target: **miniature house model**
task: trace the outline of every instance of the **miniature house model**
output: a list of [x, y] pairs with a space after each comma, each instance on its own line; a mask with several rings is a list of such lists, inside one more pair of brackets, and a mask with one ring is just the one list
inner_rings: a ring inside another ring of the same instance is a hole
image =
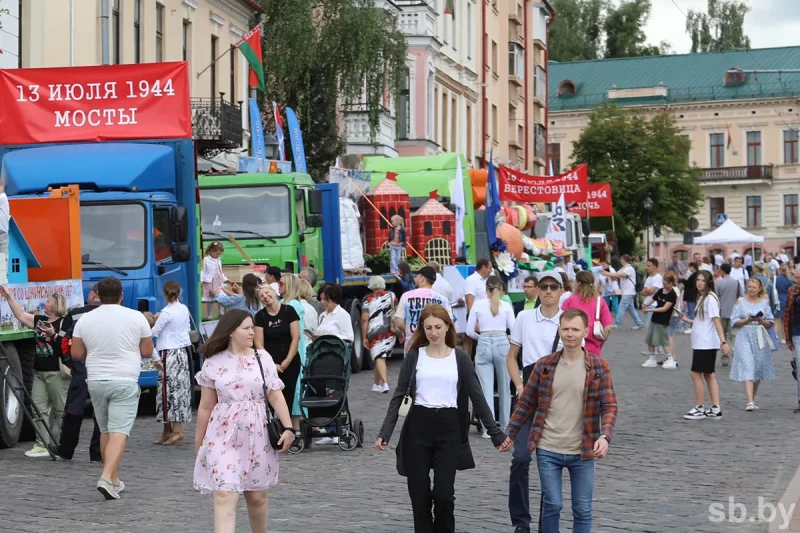
[[[389, 233], [391, 225], [386, 221], [397, 215], [403, 217], [406, 230], [406, 242], [409, 243], [411, 235], [410, 218], [411, 212], [409, 195], [392, 179], [387, 177], [374, 189], [366, 194], [383, 216], [382, 218], [375, 209], [369, 209], [366, 213], [366, 254], [375, 255], [383, 248], [388, 246]], [[404, 250], [403, 259], [406, 255]]]
[[28, 268], [39, 268], [40, 264], [34, 255], [31, 248], [25, 239], [19, 227], [12, 217], [9, 222], [9, 239], [7, 263], [7, 280], [0, 280], [0, 283], [26, 283], [29, 281], [28, 274]]
[[455, 214], [435, 199], [437, 192], [431, 192], [431, 198], [422, 205], [412, 216], [412, 226], [413, 244], [416, 249], [425, 256], [425, 261], [436, 261], [442, 266], [455, 264], [456, 249], [455, 236], [456, 221]]

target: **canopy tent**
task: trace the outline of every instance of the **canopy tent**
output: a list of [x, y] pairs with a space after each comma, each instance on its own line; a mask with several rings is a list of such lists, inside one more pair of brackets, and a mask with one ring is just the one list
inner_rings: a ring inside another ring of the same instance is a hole
[[715, 244], [738, 243], [764, 243], [764, 237], [751, 234], [740, 227], [730, 219], [727, 219], [719, 228], [703, 236], [694, 239], [694, 244]]

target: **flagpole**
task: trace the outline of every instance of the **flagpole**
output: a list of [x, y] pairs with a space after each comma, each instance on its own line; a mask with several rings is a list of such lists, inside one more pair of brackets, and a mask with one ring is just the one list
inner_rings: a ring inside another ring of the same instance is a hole
[[200, 72], [196, 76], [199, 80], [199, 77], [219, 60], [229, 53], [235, 48], [244, 42], [252, 33], [266, 22], [266, 17], [262, 14], [263, 19], [243, 37], [236, 43], [230, 47], [224, 52], [216, 58]]
[[224, 52], [215, 59], [212, 62], [196, 75], [196, 77], [198, 80], [200, 76], [212, 66], [220, 59], [232, 51], [234, 47], [230, 47]]

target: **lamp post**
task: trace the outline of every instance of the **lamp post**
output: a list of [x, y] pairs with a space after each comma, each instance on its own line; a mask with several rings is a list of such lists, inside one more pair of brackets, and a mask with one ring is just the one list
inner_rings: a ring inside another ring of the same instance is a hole
[[648, 195], [643, 202], [644, 208], [646, 212], [646, 256], [645, 260], [648, 260], [650, 256], [650, 236], [649, 231], [651, 223], [651, 213], [654, 203], [652, 199]]

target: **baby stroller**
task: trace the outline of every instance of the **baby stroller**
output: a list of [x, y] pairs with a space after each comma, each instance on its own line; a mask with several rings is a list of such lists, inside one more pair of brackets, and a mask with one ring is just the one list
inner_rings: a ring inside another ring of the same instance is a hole
[[313, 438], [328, 437], [336, 438], [341, 449], [348, 451], [363, 446], [364, 430], [361, 420], [352, 418], [347, 397], [350, 375], [350, 347], [346, 342], [335, 336], [323, 336], [316, 339], [307, 349], [306, 361], [301, 380], [300, 404], [302, 416], [300, 427], [300, 436], [289, 451], [293, 453], [299, 453], [310, 446]]

